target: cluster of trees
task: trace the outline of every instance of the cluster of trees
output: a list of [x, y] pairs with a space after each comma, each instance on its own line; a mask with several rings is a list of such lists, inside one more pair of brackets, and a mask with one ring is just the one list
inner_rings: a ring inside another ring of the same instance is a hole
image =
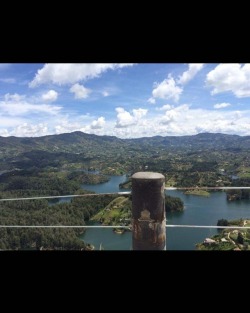
[[165, 197], [165, 208], [166, 212], [183, 211], [184, 209], [184, 205], [183, 201], [179, 198], [178, 197], [174, 197], [167, 195]]
[[[83, 226], [90, 217], [113, 200], [115, 196], [99, 196], [97, 197], [74, 198], [68, 203], [62, 203], [56, 204], [58, 200], [50, 201], [44, 199], [34, 200], [6, 201], [0, 203], [0, 225], [76, 225]], [[33, 168], [28, 170], [17, 170], [5, 173], [0, 176], [0, 199], [10, 198], [40, 196], [56, 196], [70, 194], [83, 194], [90, 192], [80, 189], [80, 184], [90, 182], [93, 175], [80, 172], [64, 173], [48, 171], [43, 171]], [[84, 232], [83, 228], [72, 229], [68, 228], [63, 229], [57, 228], [22, 228], [18, 229], [10, 228], [0, 228], [0, 249], [81, 249], [85, 249], [86, 245], [83, 241], [79, 239], [79, 235]]]
[[[227, 200], [231, 201], [245, 199], [250, 199], [250, 190], [248, 189], [229, 189], [231, 190], [227, 190]], [[248, 187], [250, 186], [250, 179], [244, 178], [242, 179], [238, 179], [235, 181], [234, 181], [232, 185], [235, 186], [239, 187], [243, 186]]]
[[[73, 225], [84, 226], [86, 221], [103, 209], [109, 206], [116, 210], [114, 215], [111, 214], [111, 224], [120, 222], [120, 219], [127, 219], [131, 218], [131, 209], [132, 207], [131, 196], [125, 199], [121, 199], [124, 203], [117, 203], [116, 206], [114, 200], [119, 196], [115, 195], [101, 195], [97, 196], [90, 196], [73, 198], [70, 202], [51, 205], [51, 202], [45, 199], [12, 201], [4, 201], [0, 203], [0, 225], [32, 225], [36, 226], [67, 225]], [[58, 250], [62, 249], [73, 250], [85, 249], [86, 245], [83, 241], [79, 239], [80, 234], [84, 232], [84, 228], [67, 228], [63, 229], [57, 228], [22, 228], [18, 229], [12, 228], [0, 228], [0, 250], [17, 249], [31, 249]], [[183, 203], [179, 198], [166, 196], [166, 211], [179, 211], [183, 210]], [[8, 194], [16, 198], [15, 190]]]
[[104, 182], [108, 180], [107, 176], [99, 175], [94, 175], [90, 173], [80, 172], [76, 171], [70, 172], [64, 172], [64, 173], [52, 171], [40, 171], [37, 169], [30, 169], [28, 170], [17, 170], [5, 173], [0, 176], [0, 198], [8, 196], [12, 193], [19, 197], [25, 197], [33, 195], [38, 196], [48, 195], [55, 196], [73, 194], [80, 192], [81, 184], [87, 184]]
[[109, 179], [108, 177], [104, 175], [87, 173], [80, 171], [75, 171], [68, 173], [67, 178], [68, 179], [72, 181], [75, 181], [81, 184], [94, 184], [107, 182]]
[[[80, 198], [74, 198], [68, 203], [63, 203], [52, 205], [45, 199], [33, 200], [9, 201], [1, 202], [0, 207], [0, 225], [33, 225], [37, 226], [54, 225], [71, 225], [84, 226], [86, 221], [99, 210], [110, 203], [115, 197], [115, 195], [107, 195], [105, 196], [91, 196]], [[0, 228], [0, 250], [11, 249], [33, 249], [58, 250], [62, 249], [73, 250], [85, 249], [86, 245], [83, 241], [79, 239], [79, 235], [85, 231], [84, 228], [62, 228], [64, 229], [56, 228], [22, 228], [18, 229], [10, 228]]]
[[250, 199], [250, 190], [242, 189], [230, 189], [232, 190], [227, 190], [227, 200], [231, 201], [245, 199]]
[[0, 228], [0, 250], [86, 250], [86, 244], [81, 240], [78, 237], [81, 231], [76, 229], [45, 229], [41, 228], [33, 229], [18, 229]]
[[227, 219], [219, 219], [217, 223], [217, 226], [232, 226], [236, 225], [239, 226], [243, 226], [243, 220], [242, 218], [237, 220], [232, 220], [228, 221]]
[[[39, 199], [39, 200], [6, 201], [1, 203], [0, 208], [0, 225], [33, 225], [37, 226], [54, 225], [84, 225], [83, 210], [79, 209], [73, 209], [71, 205], [67, 203], [49, 206], [48, 201]], [[12, 228], [1, 228], [0, 235], [0, 249], [41, 249], [42, 246], [45, 249], [84, 249], [85, 245], [78, 237], [82, 231], [82, 229], [59, 229], [53, 228], [49, 229], [43, 228], [22, 228], [18, 229]]]
[[224, 219], [219, 219], [217, 223], [217, 226], [228, 226], [228, 220]]

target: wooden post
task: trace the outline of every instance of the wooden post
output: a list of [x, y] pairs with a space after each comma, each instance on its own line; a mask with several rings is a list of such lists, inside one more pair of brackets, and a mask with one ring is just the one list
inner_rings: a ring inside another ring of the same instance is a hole
[[164, 192], [165, 182], [165, 178], [161, 173], [145, 172], [139, 172], [132, 175], [132, 246], [133, 250], [166, 250], [166, 231], [165, 224], [166, 226], [165, 209], [165, 196]]

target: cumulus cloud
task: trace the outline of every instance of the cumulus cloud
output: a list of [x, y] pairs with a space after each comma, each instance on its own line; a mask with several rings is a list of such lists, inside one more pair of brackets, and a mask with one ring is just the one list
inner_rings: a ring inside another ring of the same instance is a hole
[[189, 109], [189, 106], [185, 104], [180, 106], [179, 106], [166, 111], [164, 116], [160, 119], [160, 123], [163, 124], [168, 124], [172, 122], [177, 121], [177, 118], [181, 115], [185, 114]]
[[115, 127], [117, 128], [121, 128], [130, 126], [136, 124], [142, 117], [146, 115], [148, 110], [139, 108], [140, 109], [133, 109], [131, 114], [123, 108], [119, 107], [117, 108], [116, 109], [117, 115], [117, 119]]
[[56, 134], [67, 133], [76, 131], [80, 129], [80, 125], [77, 124], [79, 123], [69, 123], [69, 120], [67, 124], [62, 122], [61, 124], [58, 124], [54, 126], [54, 129]]
[[151, 104], [155, 104], [156, 102], [156, 100], [152, 97], [148, 99], [147, 102], [149, 102]]
[[6, 114], [10, 116], [21, 116], [27, 114], [33, 114], [42, 113], [51, 115], [55, 115], [59, 113], [62, 108], [61, 106], [54, 106], [46, 104], [37, 104], [29, 103], [29, 102], [25, 100], [25, 96], [17, 94], [11, 94], [7, 93], [4, 97], [4, 101], [0, 101], [0, 109], [2, 114]]
[[215, 104], [214, 107], [215, 109], [219, 109], [224, 108], [231, 106], [231, 104], [229, 103], [217, 103], [219, 104]]
[[119, 107], [117, 109], [116, 107], [117, 117], [116, 127], [118, 128], [122, 127], [126, 127], [134, 124], [135, 122], [134, 118], [133, 117], [129, 112], [124, 110], [123, 108]]
[[47, 135], [48, 129], [46, 124], [45, 123], [33, 124], [24, 123], [16, 127], [12, 132], [12, 134], [15, 134], [15, 136], [23, 137], [27, 137], [42, 136]]
[[179, 78], [178, 81], [178, 83], [182, 85], [186, 84], [191, 80], [192, 80], [197, 73], [202, 69], [204, 65], [196, 63], [198, 64], [192, 63], [194, 64], [189, 64], [189, 69], [182, 74]]
[[188, 70], [184, 72], [180, 75], [178, 79], [174, 79], [171, 74], [169, 74], [167, 79], [165, 79], [160, 83], [155, 82], [154, 87], [152, 93], [152, 97], [146, 101], [152, 104], [155, 104], [155, 100], [156, 98], [163, 99], [171, 99], [176, 102], [178, 102], [181, 95], [183, 91], [183, 86], [193, 79], [198, 72], [202, 69], [204, 65], [202, 64], [194, 63], [187, 66], [189, 66]]
[[105, 118], [103, 117], [99, 117], [98, 119], [93, 121], [91, 125], [91, 129], [100, 129], [104, 127], [105, 123]]
[[169, 105], [171, 104], [168, 104], [164, 105], [162, 107], [158, 108], [156, 108], [156, 110], [161, 111], [166, 111], [171, 109], [175, 106]]
[[46, 101], [50, 101], [52, 102], [56, 100], [57, 100], [58, 94], [57, 92], [53, 90], [49, 90], [48, 92], [42, 95], [42, 99]]
[[115, 63], [114, 64], [108, 63], [100, 64], [102, 63], [94, 64], [89, 63], [85, 64], [54, 64], [45, 64], [42, 69], [39, 69], [34, 78], [29, 85], [30, 87], [34, 87], [38, 86], [42, 84], [52, 83], [58, 85], [73, 84], [85, 80], [91, 79], [99, 76], [108, 70], [113, 70], [134, 65], [130, 63], [126, 64], [120, 63], [121, 64]]
[[183, 90], [181, 87], [177, 86], [175, 80], [170, 76], [172, 75], [168, 75], [168, 78], [164, 80], [160, 83], [155, 83], [155, 87], [152, 92], [152, 94], [154, 98], [167, 99], [172, 99], [176, 102], [178, 101], [181, 94]]
[[141, 119], [142, 117], [146, 115], [148, 111], [147, 109], [143, 109], [139, 108], [140, 109], [134, 109], [132, 110], [134, 118], [137, 120]]
[[74, 98], [77, 99], [84, 99], [88, 97], [91, 92], [91, 90], [84, 87], [84, 86], [77, 83], [78, 84], [74, 84], [70, 89], [70, 92], [75, 94]]
[[166, 113], [161, 119], [160, 122], [162, 124], [168, 124], [174, 121], [178, 115], [178, 113], [176, 111], [172, 110], [167, 112]]
[[201, 132], [218, 132], [231, 134], [250, 135], [250, 110], [239, 111], [233, 110], [226, 110], [222, 112], [220, 110], [202, 109], [194, 109], [186, 104], [182, 104], [165, 111], [159, 111], [147, 112], [143, 109], [135, 109], [128, 112], [123, 107], [116, 108], [117, 118], [106, 120], [103, 116], [98, 118], [93, 121], [93, 117], [90, 115], [81, 116], [63, 115], [51, 115], [46, 119], [46, 123], [41, 122], [38, 115], [36, 119], [33, 115], [17, 117], [4, 116], [0, 107], [0, 135], [5, 136], [38, 136], [58, 133], [56, 134], [71, 132], [78, 130], [99, 135], [111, 135], [123, 138], [149, 137], [158, 135], [163, 136], [173, 136], [194, 135]]
[[238, 98], [246, 97], [250, 97], [250, 64], [240, 65], [242, 64], [220, 64], [207, 74], [206, 81], [207, 85], [213, 88], [211, 94], [214, 95], [220, 93], [227, 92], [231, 92]]

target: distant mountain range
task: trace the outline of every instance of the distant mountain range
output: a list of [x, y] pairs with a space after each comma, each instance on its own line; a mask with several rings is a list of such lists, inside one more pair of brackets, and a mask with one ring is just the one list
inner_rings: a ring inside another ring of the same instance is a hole
[[132, 139], [121, 139], [114, 136], [100, 136], [92, 134], [88, 134], [78, 131], [76, 132], [38, 137], [0, 137], [0, 152], [3, 153], [14, 152], [21, 153], [33, 150], [40, 150], [52, 152], [58, 152], [81, 153], [92, 151], [98, 153], [105, 150], [108, 151], [111, 149], [121, 148], [126, 149], [136, 149], [157, 148], [172, 149], [185, 148], [194, 150], [201, 149], [234, 149], [250, 149], [250, 136], [246, 136], [230, 135], [218, 133], [202, 133], [190, 136], [161, 136], [147, 137]]

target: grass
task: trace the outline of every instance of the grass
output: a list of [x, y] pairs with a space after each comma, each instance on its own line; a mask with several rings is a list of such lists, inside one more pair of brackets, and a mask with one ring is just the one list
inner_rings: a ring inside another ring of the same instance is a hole
[[115, 225], [118, 223], [122, 220], [130, 218], [131, 212], [127, 212], [129, 211], [124, 209], [128, 204], [129, 199], [126, 197], [121, 196], [117, 198], [112, 201], [103, 209], [98, 212], [91, 220], [100, 222], [104, 224], [105, 225]]

